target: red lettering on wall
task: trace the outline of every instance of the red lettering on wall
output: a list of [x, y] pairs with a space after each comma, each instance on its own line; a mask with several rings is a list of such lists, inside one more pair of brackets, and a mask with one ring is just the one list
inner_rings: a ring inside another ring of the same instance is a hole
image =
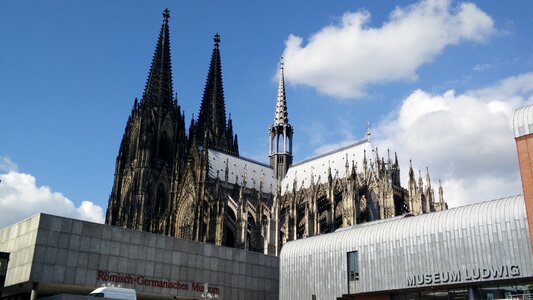
[[192, 291], [203, 292], [204, 290], [204, 286], [199, 283], [194, 283], [193, 281], [192, 286]]
[[[128, 274], [112, 273], [105, 271], [97, 270], [97, 281], [101, 281], [119, 283], [131, 284], [139, 286], [150, 286], [154, 287], [165, 288], [188, 291], [189, 289], [196, 292], [204, 292], [204, 286], [202, 283], [194, 282], [189, 283], [187, 282], [182, 282], [178, 280], [170, 280], [150, 279], [140, 275], [134, 277], [134, 276]], [[208, 286], [208, 292], [214, 294], [219, 294], [221, 290], [217, 287]]]
[[106, 272], [100, 271], [98, 271], [97, 274], [97, 280], [104, 280], [103, 277], [105, 273]]

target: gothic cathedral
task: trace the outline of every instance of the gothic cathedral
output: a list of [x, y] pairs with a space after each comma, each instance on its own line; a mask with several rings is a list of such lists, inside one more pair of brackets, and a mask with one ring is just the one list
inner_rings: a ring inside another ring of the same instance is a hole
[[233, 133], [232, 118], [226, 119], [220, 52], [220, 36], [216, 35], [199, 115], [186, 130], [185, 119], [173, 90], [169, 32], [169, 10], [164, 10], [162, 24], [143, 95], [140, 101], [135, 99], [120, 146], [116, 162], [114, 182], [106, 215], [107, 224], [232, 247], [237, 247], [277, 256], [282, 246], [288, 241], [334, 231], [339, 228], [397, 216], [425, 213], [447, 209], [440, 184], [436, 200], [428, 173], [424, 184], [420, 172], [417, 180], [411, 165], [407, 190], [402, 187], [400, 181], [400, 169], [397, 157], [380, 157], [377, 149], [371, 145], [369, 131], [367, 139], [299, 163], [293, 163], [292, 147], [294, 131], [289, 121], [285, 91], [283, 62], [281, 62], [279, 84], [274, 120], [269, 130], [269, 165], [240, 157], [237, 135]]

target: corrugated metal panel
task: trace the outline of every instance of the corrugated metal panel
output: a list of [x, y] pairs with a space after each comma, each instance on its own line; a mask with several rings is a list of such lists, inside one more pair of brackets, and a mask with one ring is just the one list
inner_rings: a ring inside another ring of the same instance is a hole
[[356, 282], [356, 293], [396, 290], [409, 288], [407, 279], [415, 275], [432, 274], [443, 272], [459, 272], [462, 277], [458, 284], [468, 282], [466, 273], [481, 268], [494, 268], [504, 266], [520, 266], [520, 278], [533, 276], [533, 263], [529, 232], [527, 226], [523, 196], [517, 196], [451, 209], [445, 211], [357, 226], [342, 231], [290, 242], [283, 247], [280, 256], [280, 296], [282, 300], [311, 299], [311, 295], [316, 294], [318, 299], [332, 299], [348, 293], [346, 253], [355, 250], [359, 251], [360, 280]]
[[515, 111], [513, 118], [513, 126], [515, 137], [518, 137], [533, 133], [533, 104], [519, 109]]

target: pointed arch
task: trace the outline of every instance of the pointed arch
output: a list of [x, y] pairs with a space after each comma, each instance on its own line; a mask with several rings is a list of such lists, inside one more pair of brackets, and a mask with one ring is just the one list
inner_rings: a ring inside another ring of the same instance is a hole
[[326, 192], [324, 185], [320, 185], [319, 190], [317, 194], [317, 201], [316, 203], [317, 207], [318, 221], [320, 225], [320, 233], [326, 233], [330, 231], [328, 220], [328, 215], [327, 217], [328, 212], [331, 208], [331, 205]]
[[193, 239], [194, 219], [195, 214], [194, 207], [194, 203], [192, 194], [189, 194], [181, 201], [177, 209], [176, 216], [177, 221], [176, 226], [177, 237], [191, 240]]
[[234, 248], [236, 245], [236, 221], [237, 223], [236, 212], [235, 208], [228, 204], [226, 211], [224, 225], [224, 229], [223, 246], [230, 247]]
[[335, 213], [333, 226], [332, 231], [334, 231], [342, 226], [343, 220], [344, 207], [343, 202], [343, 192], [344, 192], [341, 186], [338, 186], [334, 191], [333, 195], [334, 197]]

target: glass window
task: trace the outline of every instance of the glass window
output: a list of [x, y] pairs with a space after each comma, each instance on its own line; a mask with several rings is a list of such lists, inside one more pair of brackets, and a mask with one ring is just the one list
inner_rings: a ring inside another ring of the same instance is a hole
[[516, 286], [512, 285], [508, 285], [510, 286], [498, 286], [499, 291], [501, 296], [503, 296], [502, 298], [508, 299], [512, 299], [517, 293]]
[[391, 295], [391, 300], [405, 300], [405, 297], [403, 293], [397, 293], [399, 294], [395, 294]]
[[102, 297], [102, 298], [104, 297], [104, 293], [92, 293], [88, 295], [91, 297]]
[[351, 281], [355, 281], [359, 280], [359, 270], [358, 255], [358, 251], [347, 252], [348, 273], [348, 280]]
[[464, 300], [468, 299], [468, 290], [464, 289], [456, 289], [454, 290], [450, 290], [449, 293], [449, 299], [452, 300]]
[[448, 292], [447, 290], [435, 291], [431, 290], [433, 291], [425, 291], [421, 292], [421, 299], [424, 300], [448, 300]]
[[490, 300], [499, 299], [503, 297], [500, 294], [497, 286], [487, 286], [480, 288], [480, 293], [483, 300]]
[[6, 276], [7, 269], [7, 265], [9, 260], [9, 253], [0, 252], [0, 276]]
[[522, 299], [533, 299], [533, 284], [531, 285], [517, 285], [517, 288], [518, 296], [522, 296]]

